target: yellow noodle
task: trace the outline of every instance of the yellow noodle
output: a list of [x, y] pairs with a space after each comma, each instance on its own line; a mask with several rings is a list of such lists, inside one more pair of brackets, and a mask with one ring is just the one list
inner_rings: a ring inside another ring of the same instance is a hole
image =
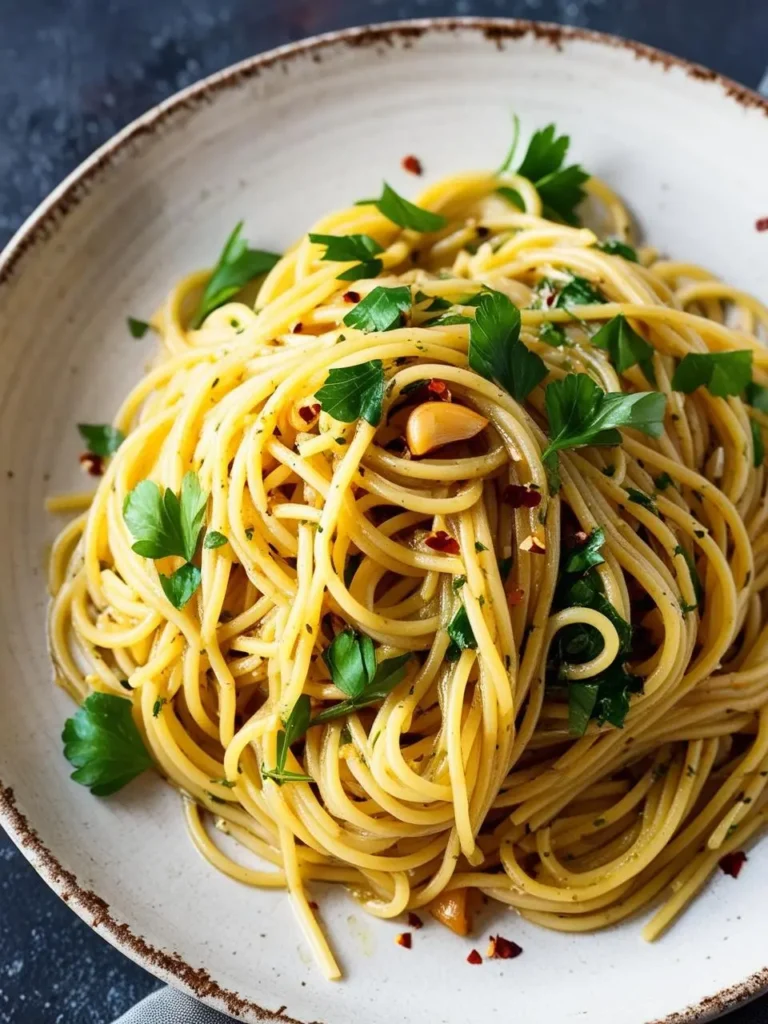
[[[288, 889], [305, 935], [328, 978], [340, 972], [305, 892], [312, 879], [343, 883], [372, 915], [387, 918], [428, 904], [444, 890], [475, 887], [545, 927], [577, 932], [608, 926], [666, 899], [644, 933], [658, 936], [701, 888], [721, 858], [765, 826], [768, 771], [767, 473], [754, 457], [753, 429], [765, 439], [768, 416], [737, 398], [671, 390], [675, 366], [687, 353], [750, 351], [755, 383], [768, 385], [766, 305], [693, 265], [661, 260], [645, 249], [637, 263], [602, 250], [597, 232], [546, 220], [537, 190], [519, 175], [472, 172], [435, 182], [417, 201], [447, 219], [434, 235], [400, 229], [369, 203], [329, 215], [313, 227], [318, 233], [369, 234], [382, 247], [380, 275], [350, 283], [305, 235], [261, 283], [254, 307], [232, 300], [193, 330], [188, 319], [210, 275], [194, 272], [176, 286], [152, 322], [163, 343], [158, 361], [122, 403], [114, 423], [126, 436], [94, 494], [48, 499], [50, 512], [85, 511], [60, 533], [50, 556], [50, 643], [59, 682], [80, 702], [92, 689], [129, 698], [143, 739], [161, 771], [182, 793], [191, 840], [216, 868], [248, 885]], [[469, 324], [433, 322], [428, 302], [472, 317], [474, 296], [485, 287], [501, 291], [521, 306], [523, 342], [545, 361], [549, 382], [585, 372], [606, 391], [646, 391], [649, 373], [668, 400], [664, 434], [658, 439], [627, 429], [618, 448], [589, 447], [560, 454], [562, 490], [552, 494], [541, 457], [548, 429], [543, 384], [522, 403], [468, 366]], [[182, 563], [174, 557], [153, 561], [136, 553], [122, 513], [126, 495], [146, 477], [176, 492], [191, 469], [207, 496], [206, 525], [228, 541], [198, 554], [202, 585], [181, 611], [169, 604], [161, 580]], [[286, 753], [286, 769], [314, 782], [271, 779], [286, 718], [302, 695], [316, 709], [344, 698], [321, 656], [342, 626], [366, 633], [379, 645], [378, 660], [410, 653], [403, 680], [371, 705], [318, 725]], [[452, 401], [484, 417], [489, 425], [472, 439], [415, 459], [395, 445], [422, 381], [443, 381]], [[381, 359], [387, 383], [382, 422], [340, 422], [312, 407], [329, 371]], [[623, 729], [598, 719], [574, 737], [567, 695], [596, 686], [622, 658], [636, 679]], [[605, 599], [600, 608], [558, 605], [558, 579], [573, 532], [606, 534], [595, 576]], [[365, 334], [342, 321], [376, 285], [411, 287], [412, 315], [392, 330]], [[619, 313], [654, 347], [652, 366], [617, 370], [591, 336]], [[542, 280], [565, 283], [575, 274], [588, 280], [607, 299], [568, 309], [536, 300]], [[629, 242], [632, 219], [609, 186], [593, 178], [586, 186], [612, 236]], [[459, 655], [450, 646], [448, 626], [461, 609], [475, 641]], [[550, 661], [574, 632], [593, 638], [598, 650], [563, 655], [555, 675]], [[272, 869], [245, 866], [216, 845], [223, 833]], [[619, 617], [646, 632], [647, 648], [628, 651]], [[566, 346], [552, 348], [538, 332], [545, 321], [566, 331]], [[536, 494], [533, 508], [516, 508], [509, 487]], [[518, 192], [524, 211], [495, 194], [499, 184]]]

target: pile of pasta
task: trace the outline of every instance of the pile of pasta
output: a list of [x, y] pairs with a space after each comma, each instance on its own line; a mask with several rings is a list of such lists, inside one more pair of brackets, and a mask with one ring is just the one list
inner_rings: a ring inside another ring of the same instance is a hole
[[[742, 848], [768, 816], [768, 507], [762, 445], [768, 422], [767, 308], [696, 266], [660, 259], [654, 249], [632, 249], [629, 214], [605, 184], [592, 178], [586, 186], [600, 232], [545, 217], [540, 193], [524, 176], [466, 173], [439, 181], [422, 191], [415, 208], [438, 216], [426, 231], [396, 223], [373, 202], [336, 212], [314, 225], [313, 236], [367, 237], [372, 265], [333, 260], [329, 243], [302, 237], [263, 277], [252, 300], [239, 293], [192, 325], [209, 270], [182, 279], [152, 320], [161, 352], [114, 417], [122, 440], [83, 509], [56, 541], [51, 566], [51, 643], [59, 682], [80, 702], [94, 692], [131, 700], [132, 721], [158, 770], [181, 792], [192, 840], [212, 865], [246, 885], [288, 889], [307, 937], [329, 978], [340, 973], [308, 895], [315, 882], [340, 882], [373, 916], [392, 918], [424, 907], [465, 932], [476, 890], [550, 929], [585, 931], [608, 926], [655, 904], [645, 935], [658, 937], [725, 858]], [[658, 395], [659, 429], [632, 423], [552, 453], [552, 403], [558, 387], [575, 375], [599, 405], [610, 395]], [[129, 509], [143, 480], [176, 500], [195, 484], [200, 543], [192, 557], [141, 555]], [[746, 397], [719, 379], [721, 360], [699, 363], [697, 387], [672, 386], [684, 357], [739, 354], [750, 378]], [[507, 368], [482, 362], [480, 349], [496, 329], [511, 354]], [[194, 591], [169, 600], [166, 580], [189, 565]], [[519, 380], [531, 352], [544, 369], [527, 392]], [[242, 853], [225, 852], [219, 834], [237, 839]]]

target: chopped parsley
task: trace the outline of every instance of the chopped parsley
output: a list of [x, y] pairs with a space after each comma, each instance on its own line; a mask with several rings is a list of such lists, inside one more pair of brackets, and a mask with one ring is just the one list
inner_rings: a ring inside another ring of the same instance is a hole
[[723, 353], [688, 353], [678, 365], [672, 379], [672, 389], [688, 394], [693, 392], [699, 387], [704, 386], [716, 397], [740, 396], [751, 383], [752, 363], [752, 353], [749, 349]]
[[612, 364], [619, 373], [624, 373], [633, 366], [640, 365], [645, 377], [655, 387], [656, 379], [653, 363], [654, 349], [630, 325], [624, 316], [619, 314], [598, 330], [591, 340], [594, 345], [607, 351]]
[[426, 210], [412, 203], [401, 196], [385, 182], [382, 195], [379, 199], [363, 201], [375, 205], [381, 214], [400, 227], [424, 233], [438, 231], [446, 225], [446, 219], [442, 215]]
[[209, 314], [235, 296], [246, 284], [271, 270], [281, 257], [277, 254], [260, 250], [251, 250], [241, 235], [244, 222], [240, 221], [229, 237], [207, 284], [191, 322], [193, 328], [198, 328]]
[[135, 339], [142, 339], [150, 329], [151, 325], [147, 322], [128, 315], [127, 320], [127, 325], [131, 336]]
[[[575, 211], [586, 195], [583, 185], [591, 176], [578, 165], [563, 166], [566, 160], [570, 139], [567, 135], [557, 136], [555, 124], [551, 124], [545, 128], [534, 133], [524, 157], [516, 173], [531, 181], [537, 189], [542, 202], [544, 216], [570, 224], [579, 223]], [[517, 206], [525, 207], [515, 190], [504, 187], [498, 191]], [[507, 170], [514, 156], [519, 128], [516, 121], [514, 145], [501, 170]]]
[[306, 781], [311, 783], [312, 777], [305, 774], [291, 771], [285, 768], [288, 752], [292, 744], [301, 738], [306, 732], [309, 727], [311, 718], [311, 703], [308, 695], [304, 694], [298, 698], [289, 715], [287, 720], [283, 721], [283, 730], [278, 731], [277, 738], [276, 765], [271, 769], [265, 769], [262, 765], [262, 774], [263, 778], [272, 780], [278, 785], [288, 782]]
[[214, 549], [222, 546], [228, 543], [228, 538], [223, 534], [217, 531], [208, 531], [205, 537], [203, 547], [206, 549]]
[[638, 263], [639, 259], [636, 249], [624, 242], [618, 239], [608, 239], [598, 244], [598, 248], [606, 254], [619, 256], [630, 262]]
[[86, 445], [87, 449], [91, 454], [105, 458], [109, 457], [115, 453], [125, 439], [123, 432], [109, 424], [78, 424], [77, 428]]
[[370, 705], [384, 700], [405, 676], [405, 666], [412, 656], [410, 652], [377, 663], [373, 642], [369, 636], [357, 633], [354, 629], [346, 629], [336, 635], [329, 647], [322, 654], [335, 686], [347, 695], [348, 699], [324, 709], [312, 719], [313, 724], [328, 721], [348, 714]]
[[662, 435], [666, 398], [662, 393], [644, 392], [629, 394], [618, 392], [605, 393], [587, 374], [568, 374], [564, 379], [550, 383], [545, 390], [545, 403], [549, 423], [550, 441], [542, 456], [554, 490], [560, 486], [556, 455], [560, 450], [590, 445], [613, 446], [621, 443], [620, 427], [632, 427], [655, 438]]
[[315, 396], [324, 411], [335, 419], [344, 422], [352, 422], [361, 418], [373, 426], [377, 426], [381, 419], [385, 389], [383, 365], [381, 360], [372, 360], [368, 362], [352, 366], [331, 369], [323, 386], [317, 391]]
[[326, 250], [322, 257], [323, 261], [346, 262], [353, 262], [357, 264], [338, 275], [338, 280], [353, 281], [362, 278], [372, 278], [380, 273], [383, 265], [381, 260], [376, 257], [384, 250], [376, 240], [365, 234], [355, 234], [340, 236], [310, 233], [309, 239], [312, 243], [325, 246]]
[[187, 562], [170, 576], [160, 575], [160, 582], [166, 596], [177, 609], [183, 608], [199, 586], [201, 578], [200, 570], [190, 563], [195, 554], [205, 515], [207, 496], [202, 491], [196, 474], [188, 471], [183, 480], [179, 497], [168, 488], [163, 494], [155, 481], [143, 480], [125, 497], [123, 513], [126, 524], [134, 539], [132, 550], [143, 557], [157, 559], [173, 556], [184, 558]]
[[447, 631], [450, 642], [445, 654], [445, 659], [450, 662], [458, 660], [462, 651], [466, 649], [477, 649], [477, 642], [472, 629], [465, 606], [462, 604], [454, 615], [447, 627]]
[[520, 339], [520, 311], [508, 297], [497, 291], [487, 291], [481, 297], [475, 318], [471, 323], [468, 361], [471, 368], [486, 379], [496, 382], [519, 402], [523, 402], [527, 396], [548, 374], [547, 366], [540, 357], [528, 349]]
[[88, 696], [73, 717], [67, 719], [63, 730], [64, 756], [76, 769], [71, 775], [72, 780], [89, 787], [92, 795], [107, 796], [117, 791], [153, 764], [133, 719], [131, 701], [114, 695], [95, 692]]
[[343, 318], [345, 326], [367, 332], [385, 332], [401, 326], [403, 314], [410, 311], [412, 303], [411, 292], [408, 286], [387, 287], [377, 286]]

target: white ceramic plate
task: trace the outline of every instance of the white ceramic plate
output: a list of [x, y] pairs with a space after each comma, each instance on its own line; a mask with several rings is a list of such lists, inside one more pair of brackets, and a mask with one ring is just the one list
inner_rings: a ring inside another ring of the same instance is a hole
[[75, 172], [22, 228], [0, 262], [0, 486], [0, 612], [3, 622], [0, 703], [0, 809], [6, 827], [48, 882], [99, 932], [154, 973], [247, 1021], [267, 1019], [366, 1023], [518, 1020], [530, 1024], [587, 1019], [593, 1024], [687, 1021], [714, 1014], [768, 985], [765, 908], [768, 843], [754, 849], [738, 882], [721, 874], [674, 930], [653, 947], [641, 942], [637, 920], [604, 934], [571, 937], [539, 930], [500, 910], [493, 925], [525, 948], [522, 959], [471, 966], [464, 961], [470, 944], [428, 923], [408, 953], [394, 944], [397, 924], [370, 920], [340, 891], [323, 901], [323, 914], [347, 978], [334, 986], [320, 980], [282, 894], [246, 889], [216, 873], [198, 857], [186, 838], [178, 797], [157, 778], [145, 777], [111, 800], [98, 800], [69, 780], [58, 737], [72, 704], [52, 687], [45, 640], [44, 550], [55, 529], [42, 510], [45, 493], [82, 486], [75, 422], [108, 420], [141, 369], [151, 345], [129, 339], [124, 317], [149, 315], [177, 275], [212, 262], [236, 220], [244, 216], [252, 242], [275, 249], [291, 241], [325, 211], [376, 191], [383, 177], [409, 195], [417, 183], [399, 168], [402, 156], [415, 152], [430, 176], [499, 163], [509, 142], [512, 109], [528, 131], [552, 120], [573, 137], [573, 155], [628, 198], [646, 237], [672, 256], [693, 259], [768, 300], [768, 235], [755, 232], [755, 220], [768, 214], [768, 107], [757, 97], [699, 68], [611, 38], [521, 23], [466, 20], [352, 31], [293, 46], [239, 65], [173, 98], [128, 128]]

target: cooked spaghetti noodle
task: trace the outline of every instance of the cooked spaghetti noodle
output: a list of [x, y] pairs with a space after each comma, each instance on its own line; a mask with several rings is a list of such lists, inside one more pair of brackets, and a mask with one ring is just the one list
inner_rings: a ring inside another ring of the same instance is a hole
[[[134, 721], [158, 769], [182, 792], [191, 839], [211, 864], [244, 884], [288, 889], [308, 941], [329, 978], [340, 972], [306, 894], [314, 881], [342, 883], [369, 912], [385, 919], [438, 904], [449, 892], [479, 890], [547, 928], [581, 932], [608, 926], [658, 902], [644, 935], [657, 937], [702, 887], [724, 855], [743, 846], [768, 817], [768, 513], [766, 470], [758, 458], [768, 414], [738, 398], [672, 390], [674, 369], [686, 354], [750, 352], [754, 385], [768, 385], [768, 309], [695, 266], [664, 261], [645, 248], [636, 262], [600, 244], [596, 232], [545, 219], [538, 191], [520, 176], [469, 173], [439, 181], [420, 195], [419, 206], [443, 215], [446, 225], [428, 234], [400, 228], [369, 203], [326, 216], [313, 230], [328, 235], [364, 234], [379, 244], [381, 267], [373, 278], [338, 280], [339, 267], [305, 236], [267, 274], [252, 306], [228, 301], [192, 330], [191, 313], [210, 275], [196, 272], [176, 286], [151, 324], [163, 341], [160, 357], [116, 413], [115, 426], [126, 435], [83, 513], [61, 535], [52, 552], [50, 637], [59, 682], [80, 702], [94, 691], [132, 698]], [[136, 552], [124, 515], [126, 498], [146, 478], [177, 494], [188, 471], [196, 473], [206, 500], [204, 525], [222, 541], [195, 554], [203, 582], [180, 609], [169, 602], [158, 575], [180, 567], [179, 556], [154, 560]], [[571, 374], [588, 375], [605, 393], [657, 391], [667, 398], [660, 437], [628, 427], [614, 446], [588, 445], [559, 452], [560, 490], [541, 459], [550, 433], [544, 389]], [[523, 345], [546, 363], [547, 377], [521, 401], [467, 364], [477, 294], [502, 293], [521, 310]], [[303, 695], [315, 715], [349, 696], [335, 684], [326, 655], [335, 635], [346, 629], [374, 640], [378, 661], [409, 654], [401, 680], [382, 698], [312, 725], [290, 746], [284, 724]], [[332, 370], [379, 359], [386, 383], [380, 422], [334, 420], [316, 398]], [[431, 399], [471, 411], [488, 425], [472, 436], [414, 457], [401, 438], [413, 410]], [[623, 723], [595, 715], [573, 736], [573, 692], [618, 663], [633, 695]], [[342, 322], [375, 287], [404, 287], [411, 306], [391, 329], [365, 332]], [[653, 350], [652, 363], [619, 370], [592, 337], [619, 314]], [[590, 571], [603, 600], [595, 608], [562, 601], [562, 580], [572, 551], [584, 551], [602, 529], [604, 541]], [[629, 242], [630, 217], [608, 187], [592, 178], [586, 188], [613, 238]], [[215, 845], [217, 828], [265, 864], [248, 868]], [[556, 293], [575, 278], [589, 283], [599, 301], [560, 303]], [[472, 641], [452, 651], [448, 628], [462, 609]], [[516, 191], [525, 212], [497, 194], [500, 183]], [[286, 778], [273, 775], [282, 747]], [[557, 328], [556, 343], [545, 343], [547, 322]], [[618, 654], [628, 623], [633, 640]]]

